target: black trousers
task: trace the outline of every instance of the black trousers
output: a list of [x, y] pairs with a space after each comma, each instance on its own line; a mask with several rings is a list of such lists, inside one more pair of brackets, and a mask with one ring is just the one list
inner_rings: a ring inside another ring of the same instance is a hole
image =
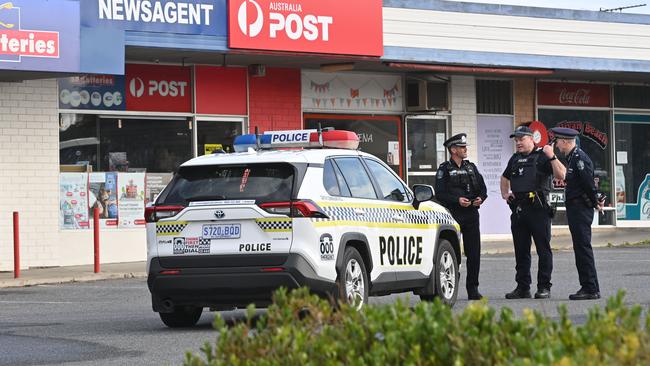
[[465, 208], [452, 211], [452, 216], [460, 225], [463, 238], [463, 245], [466, 258], [467, 275], [466, 278], [466, 288], [469, 290], [478, 289], [479, 283], [480, 259], [481, 246], [480, 237], [480, 223], [478, 209], [474, 208]]
[[550, 289], [552, 285], [551, 280], [551, 275], [553, 267], [553, 258], [550, 244], [551, 232], [551, 220], [546, 209], [540, 207], [526, 206], [520, 206], [511, 216], [511, 230], [514, 244], [516, 264], [516, 274], [515, 279], [519, 287], [525, 289], [530, 289], [531, 283], [531, 236], [534, 241], [538, 258], [538, 262], [537, 285], [538, 289], [546, 288]]
[[568, 223], [572, 238], [575, 259], [578, 272], [580, 285], [585, 291], [592, 292], [600, 292], [599, 286], [591, 242], [591, 226], [593, 219], [594, 209], [586, 206], [585, 204], [579, 203], [567, 202], [566, 206]]

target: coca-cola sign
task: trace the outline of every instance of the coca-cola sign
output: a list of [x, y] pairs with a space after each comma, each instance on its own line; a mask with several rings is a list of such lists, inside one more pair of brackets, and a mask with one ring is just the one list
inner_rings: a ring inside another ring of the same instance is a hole
[[597, 84], [570, 83], [552, 82], [540, 82], [538, 85], [538, 105], [572, 106], [581, 107], [610, 107], [610, 89], [609, 85]]

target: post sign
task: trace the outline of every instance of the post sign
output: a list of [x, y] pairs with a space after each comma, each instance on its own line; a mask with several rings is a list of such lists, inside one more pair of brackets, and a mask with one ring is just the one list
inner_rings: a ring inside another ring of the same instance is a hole
[[0, 3], [0, 69], [17, 70], [69, 72], [78, 71], [80, 66], [80, 53], [79, 40], [80, 36], [79, 3], [71, 1], [15, 0]]
[[143, 64], [126, 64], [126, 109], [130, 111], [184, 112], [192, 112], [192, 96], [191, 71], [189, 67], [170, 66]]
[[571, 83], [549, 82], [540, 82], [538, 85], [538, 105], [584, 107], [610, 107], [610, 89], [609, 85], [597, 84]]
[[383, 56], [383, 24], [381, 0], [362, 0], [350, 1], [340, 0], [318, 1], [299, 0], [291, 2], [280, 2], [272, 0], [230, 0], [228, 9], [229, 39], [229, 47], [233, 48], [284, 51], [373, 56]]
[[226, 0], [81, 0], [82, 25], [89, 27], [104, 27], [116, 29], [156, 32], [221, 36], [226, 36]]

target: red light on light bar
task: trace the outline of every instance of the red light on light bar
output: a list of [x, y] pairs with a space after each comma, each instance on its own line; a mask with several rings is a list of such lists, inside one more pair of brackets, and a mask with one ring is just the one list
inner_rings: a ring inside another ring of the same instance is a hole
[[164, 271], [160, 271], [159, 274], [164, 275], [177, 275], [181, 273], [181, 271], [179, 270], [162, 270]]
[[262, 271], [265, 272], [279, 272], [284, 271], [284, 268], [280, 267], [272, 267], [268, 268], [263, 268]]

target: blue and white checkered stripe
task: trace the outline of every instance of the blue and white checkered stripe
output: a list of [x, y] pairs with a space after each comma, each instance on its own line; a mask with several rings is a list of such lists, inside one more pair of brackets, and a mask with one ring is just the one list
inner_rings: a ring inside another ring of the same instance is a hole
[[[326, 206], [322, 208], [329, 217], [329, 219], [311, 219], [316, 222], [337, 221], [350, 221], [379, 223], [394, 222], [393, 216], [399, 215], [403, 217], [403, 224], [418, 224], [423, 225], [446, 224], [453, 225], [454, 221], [451, 215], [447, 212], [435, 211], [423, 211], [378, 207], [362, 207], [356, 208], [352, 207], [330, 206]], [[354, 209], [360, 209], [364, 211], [364, 215], [357, 215]]]

